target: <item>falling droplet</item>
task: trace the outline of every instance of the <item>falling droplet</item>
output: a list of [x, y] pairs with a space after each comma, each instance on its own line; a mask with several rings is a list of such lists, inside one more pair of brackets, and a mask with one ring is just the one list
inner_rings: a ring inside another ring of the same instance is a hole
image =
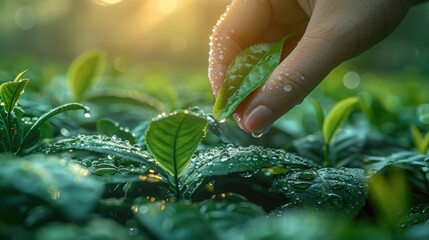
[[262, 132], [255, 132], [250, 134], [253, 136], [251, 137], [258, 138], [262, 137], [264, 133]]
[[84, 117], [87, 118], [91, 118], [91, 112], [90, 114], [89, 110], [86, 110], [84, 113]]
[[287, 92], [290, 92], [292, 89], [292, 85], [290, 84], [286, 84], [283, 86], [283, 90]]

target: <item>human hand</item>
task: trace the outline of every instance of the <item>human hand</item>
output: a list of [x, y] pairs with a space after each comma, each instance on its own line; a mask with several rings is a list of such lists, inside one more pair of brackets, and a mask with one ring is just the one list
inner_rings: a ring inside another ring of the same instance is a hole
[[266, 131], [272, 124], [276, 120], [305, 98], [323, 79], [331, 70], [344, 61], [360, 54], [388, 35], [400, 22], [408, 10], [410, 4], [405, 0], [234, 0], [221, 17], [213, 30], [210, 45], [209, 68], [209, 78], [215, 97], [218, 92], [227, 68], [235, 56], [246, 47], [257, 43], [277, 41], [289, 33], [293, 32], [297, 34], [285, 43], [281, 62], [264, 84], [250, 95], [239, 106], [233, 115], [239, 125], [243, 130], [254, 133], [260, 133]]

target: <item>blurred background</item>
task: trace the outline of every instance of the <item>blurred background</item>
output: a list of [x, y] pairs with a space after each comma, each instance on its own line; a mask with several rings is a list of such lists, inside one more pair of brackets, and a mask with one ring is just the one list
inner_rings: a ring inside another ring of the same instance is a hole
[[[180, 99], [180, 94], [189, 94], [189, 86], [208, 94], [199, 97], [209, 103], [213, 101], [207, 77], [208, 40], [212, 27], [230, 1], [226, 0], [43, 0], [0, 0], [0, 82], [8, 81], [23, 69], [30, 69], [29, 76], [36, 79], [47, 78], [54, 75], [64, 75], [70, 62], [82, 52], [92, 49], [101, 49], [107, 52], [109, 59], [109, 67], [105, 75], [107, 79], [111, 76], [110, 82], [134, 89], [155, 92], [161, 87], [171, 89], [170, 93]], [[360, 56], [338, 67], [328, 78], [321, 87], [326, 92], [339, 95], [338, 99], [364, 89], [382, 95], [393, 110], [406, 101], [401, 94], [409, 98], [409, 90], [419, 92], [426, 87], [429, 81], [429, 4], [423, 4], [410, 10], [409, 14], [396, 31], [384, 41]], [[423, 93], [411, 96], [417, 101], [427, 101]]]

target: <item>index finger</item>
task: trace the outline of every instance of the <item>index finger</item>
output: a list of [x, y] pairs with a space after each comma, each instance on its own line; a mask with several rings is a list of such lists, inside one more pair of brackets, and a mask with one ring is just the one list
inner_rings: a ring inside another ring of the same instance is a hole
[[225, 13], [221, 16], [213, 30], [210, 40], [209, 65], [208, 76], [215, 96], [217, 96], [219, 90], [227, 68], [235, 56], [245, 48], [252, 44], [266, 28], [270, 21], [271, 10], [269, 1], [263, 0], [254, 0], [250, 1], [244, 0], [235, 0], [227, 9]]

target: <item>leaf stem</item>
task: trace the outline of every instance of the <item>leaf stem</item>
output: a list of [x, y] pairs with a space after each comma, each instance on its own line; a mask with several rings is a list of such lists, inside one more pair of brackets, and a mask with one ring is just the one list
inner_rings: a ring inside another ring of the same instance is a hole
[[330, 164], [329, 158], [330, 150], [330, 144], [328, 143], [324, 143], [323, 146], [324, 158], [323, 165], [324, 167], [328, 167]]

